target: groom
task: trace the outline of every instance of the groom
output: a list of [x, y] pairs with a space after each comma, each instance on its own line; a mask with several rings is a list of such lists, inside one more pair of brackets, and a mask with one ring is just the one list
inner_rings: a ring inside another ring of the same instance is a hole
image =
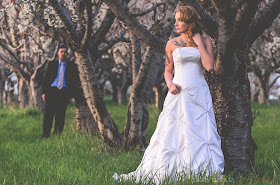
[[45, 107], [43, 125], [43, 138], [49, 137], [51, 132], [53, 121], [54, 116], [55, 118], [54, 134], [60, 133], [63, 131], [64, 125], [65, 115], [66, 109], [71, 97], [74, 95], [75, 87], [77, 84], [77, 80], [79, 80], [78, 75], [77, 68], [76, 64], [67, 60], [68, 51], [68, 47], [65, 45], [60, 45], [58, 51], [59, 60], [57, 61], [50, 62], [47, 69], [45, 79], [43, 85], [43, 93], [42, 98], [45, 103]]

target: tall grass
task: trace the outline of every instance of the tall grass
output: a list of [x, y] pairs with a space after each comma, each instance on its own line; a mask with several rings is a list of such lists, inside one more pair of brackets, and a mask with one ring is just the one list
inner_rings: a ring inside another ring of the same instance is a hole
[[[5, 108], [0, 105], [0, 183], [5, 184], [76, 184], [124, 184], [124, 182], [118, 183], [113, 180], [112, 175], [116, 172], [119, 174], [134, 171], [141, 161], [144, 152], [139, 149], [132, 151], [120, 151], [111, 149], [105, 145], [98, 134], [85, 133], [75, 130], [75, 108], [72, 103], [67, 110], [66, 124], [64, 131], [61, 135], [53, 135], [48, 139], [41, 139], [43, 114], [36, 110], [30, 108], [22, 110], [15, 108]], [[246, 182], [250, 184], [280, 184], [280, 150], [279, 146], [280, 142], [280, 105], [266, 106], [261, 106], [257, 104], [252, 104], [252, 108], [255, 118], [254, 124], [252, 128], [252, 135], [259, 148], [256, 152], [255, 157], [255, 170], [248, 176], [233, 180], [231, 176], [224, 176], [222, 182], [215, 182], [212, 178], [206, 181], [207, 184], [224, 184], [228, 182], [237, 184]], [[123, 105], [118, 105], [110, 100], [106, 100], [106, 104], [120, 131], [124, 130], [126, 118], [127, 106]], [[160, 112], [152, 106], [149, 106], [149, 124], [147, 138], [149, 140], [156, 126], [158, 116]], [[188, 181], [181, 184], [189, 183], [204, 184], [206, 182], [192, 181]]]

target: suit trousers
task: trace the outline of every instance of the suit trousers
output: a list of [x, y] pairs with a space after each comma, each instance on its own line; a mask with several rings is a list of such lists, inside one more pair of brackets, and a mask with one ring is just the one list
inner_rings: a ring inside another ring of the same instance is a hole
[[65, 87], [60, 90], [56, 87], [51, 87], [49, 91], [46, 94], [45, 109], [44, 113], [43, 130], [43, 137], [49, 137], [51, 132], [54, 116], [55, 118], [54, 134], [60, 133], [62, 132], [64, 128], [65, 118], [65, 114], [67, 107], [70, 98]]

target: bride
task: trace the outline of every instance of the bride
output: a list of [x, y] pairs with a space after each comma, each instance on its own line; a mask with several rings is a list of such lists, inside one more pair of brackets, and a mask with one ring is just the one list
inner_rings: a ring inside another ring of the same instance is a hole
[[[212, 101], [208, 86], [203, 75], [203, 68], [209, 71], [213, 70], [214, 60], [212, 44], [210, 38], [201, 36], [202, 31], [198, 23], [199, 17], [196, 11], [191, 6], [182, 6], [177, 9], [175, 17], [175, 28], [181, 35], [168, 41], [166, 47], [166, 64], [164, 77], [169, 90], [164, 103], [164, 107], [159, 117], [156, 129], [145, 152], [142, 160], [138, 168], [132, 173], [119, 175], [114, 174], [115, 179], [142, 181], [148, 182], [149, 181], [159, 184], [166, 180], [175, 181], [180, 177], [189, 177], [197, 175], [211, 176], [213, 173], [221, 175], [224, 170], [224, 157], [221, 148], [221, 141], [217, 131], [216, 123], [212, 105]], [[173, 70], [175, 71], [173, 77]]]

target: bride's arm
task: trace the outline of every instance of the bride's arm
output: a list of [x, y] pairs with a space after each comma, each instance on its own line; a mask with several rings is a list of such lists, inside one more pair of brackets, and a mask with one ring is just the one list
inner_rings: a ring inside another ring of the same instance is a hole
[[172, 83], [173, 77], [173, 72], [174, 66], [172, 54], [172, 45], [169, 43], [172, 41], [169, 41], [166, 46], [166, 62], [164, 76], [167, 86], [169, 90], [172, 94], [178, 94], [180, 92], [181, 88], [179, 85], [175, 84]]
[[170, 41], [169, 41], [166, 46], [166, 54], [165, 67], [165, 71], [164, 76], [168, 89], [172, 85], [173, 75], [174, 63], [173, 65], [172, 49], [171, 51]]
[[201, 61], [204, 68], [208, 71], [212, 71], [214, 67], [214, 58], [213, 49], [212, 45], [211, 40], [209, 37], [201, 38], [200, 34], [196, 34], [193, 38], [193, 39], [196, 43], [198, 47], [201, 57]]

